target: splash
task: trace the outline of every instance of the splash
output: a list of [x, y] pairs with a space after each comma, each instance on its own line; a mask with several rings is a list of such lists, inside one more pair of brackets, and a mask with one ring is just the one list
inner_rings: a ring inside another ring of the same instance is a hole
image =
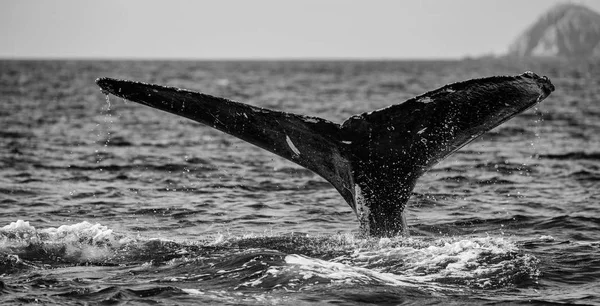
[[30, 225], [28, 221], [18, 220], [16, 222], [12, 222], [8, 225], [4, 226], [1, 230], [6, 231], [11, 231], [15, 232], [20, 231], [28, 232], [31, 231], [35, 231], [34, 227]]
[[503, 237], [447, 238], [364, 238], [352, 235], [304, 236], [267, 234], [259, 235], [250, 234], [241, 236], [219, 235], [204, 240], [181, 242], [151, 238], [133, 237], [115, 232], [106, 226], [84, 222], [52, 228], [37, 229], [25, 221], [19, 220], [0, 228], [0, 254], [4, 253], [7, 263], [25, 268], [32, 262], [54, 265], [59, 264], [138, 265], [137, 273], [160, 276], [160, 282], [216, 281], [234, 284], [235, 289], [281, 289], [297, 291], [318, 286], [387, 286], [401, 288], [417, 288], [428, 292], [459, 291], [465, 288], [503, 288], [535, 283], [539, 274], [537, 258], [521, 252], [514, 242]]
[[[449, 284], [454, 285], [466, 285], [478, 288], [485, 288], [500, 287], [522, 281], [531, 280], [535, 281], [540, 274], [537, 268], [538, 260], [529, 255], [520, 253], [513, 242], [502, 237], [488, 237], [484, 238], [444, 238], [431, 241], [416, 241], [403, 245], [383, 244], [381, 248], [374, 250], [357, 251], [349, 255], [338, 257], [334, 260], [352, 265], [405, 276], [409, 280], [416, 282]], [[515, 274], [521, 279], [516, 279]]]
[[116, 250], [133, 239], [115, 233], [111, 229], [98, 223], [93, 224], [86, 221], [71, 225], [63, 225], [57, 228], [52, 227], [39, 230], [32, 226], [27, 221], [19, 220], [0, 229], [0, 252], [18, 254], [25, 258], [40, 259], [42, 262], [52, 260], [63, 262], [86, 262], [104, 260], [114, 255]]
[[[231, 248], [252, 242], [253, 247], [264, 247], [285, 253], [280, 254], [281, 262], [273, 259], [269, 262], [263, 260], [264, 270], [250, 277], [238, 287], [245, 288], [284, 288], [288, 290], [298, 290], [320, 284], [362, 285], [427, 288], [432, 291], [449, 290], [466, 287], [475, 288], [501, 288], [537, 282], [539, 261], [531, 255], [522, 253], [513, 241], [503, 237], [465, 238], [397, 238], [367, 239], [349, 235], [335, 235], [326, 237], [306, 237], [302, 238], [280, 237], [229, 237], [219, 236], [214, 245]], [[254, 261], [260, 261], [263, 255], [255, 254], [251, 256]], [[310, 250], [302, 249], [303, 244], [310, 246]], [[239, 267], [232, 266], [227, 268], [232, 271]]]

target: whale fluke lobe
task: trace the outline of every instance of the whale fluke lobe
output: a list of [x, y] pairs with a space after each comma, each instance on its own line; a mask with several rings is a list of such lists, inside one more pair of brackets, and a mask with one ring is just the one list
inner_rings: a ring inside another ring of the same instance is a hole
[[484, 133], [545, 99], [555, 89], [549, 79], [529, 72], [520, 75], [483, 78], [450, 84], [395, 105], [371, 112], [353, 116], [341, 124], [319, 118], [265, 109], [197, 92], [177, 88], [109, 78], [102, 78], [95, 80], [103, 91], [142, 104], [188, 118], [212, 127], [251, 143], [294, 162], [320, 175], [332, 184], [356, 213], [363, 233], [373, 236], [393, 236], [407, 233], [405, 207], [418, 178], [440, 161]]
[[346, 201], [351, 201], [353, 197], [351, 190], [352, 186], [346, 183], [352, 179], [344, 147], [339, 144], [341, 129], [340, 125], [320, 118], [299, 115], [261, 108], [201, 93], [175, 88], [107, 78], [96, 79], [97, 84], [105, 91], [126, 99], [194, 120], [239, 138], [292, 161], [320, 175], [330, 182], [340, 193]]

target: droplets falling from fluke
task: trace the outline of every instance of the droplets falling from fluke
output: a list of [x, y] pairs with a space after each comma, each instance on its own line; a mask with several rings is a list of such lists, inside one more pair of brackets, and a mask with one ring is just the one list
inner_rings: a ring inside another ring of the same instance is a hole
[[114, 122], [112, 116], [111, 109], [110, 96], [106, 94], [106, 98], [107, 106], [105, 116], [105, 123], [108, 123], [106, 141], [105, 139], [104, 147], [108, 147], [111, 137], [110, 127]]
[[[104, 91], [101, 92], [105, 95], [106, 106], [101, 108], [100, 112], [103, 119], [97, 118], [99, 119], [95, 125], [96, 137], [96, 144], [102, 144], [102, 149], [94, 149], [95, 155], [95, 160], [96, 164], [101, 164], [107, 155], [106, 149], [110, 144], [112, 136], [112, 127], [114, 123], [114, 119], [112, 115], [113, 111], [109, 93]], [[101, 168], [97, 169], [101, 172], [104, 170]]]
[[105, 95], [105, 99], [107, 103], [107, 110], [110, 111], [111, 104], [110, 103], [110, 95], [108, 93], [104, 93]]
[[[531, 143], [532, 148], [533, 147], [534, 149], [539, 142], [541, 138], [541, 134], [540, 131], [543, 124], [544, 119], [543, 118], [543, 112], [538, 108], [540, 107], [536, 105], [534, 108], [534, 112], [536, 116], [537, 117], [535, 121], [534, 120], [535, 125], [533, 129], [535, 137], [533, 139]], [[532, 158], [534, 158], [538, 155], [532, 155]]]

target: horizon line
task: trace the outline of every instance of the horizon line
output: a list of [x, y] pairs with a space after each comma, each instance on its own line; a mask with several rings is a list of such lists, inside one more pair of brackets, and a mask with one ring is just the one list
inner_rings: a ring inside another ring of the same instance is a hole
[[221, 58], [217, 57], [149, 57], [122, 56], [108, 57], [82, 56], [74, 56], [70, 57], [64, 56], [10, 56], [0, 55], [0, 60], [45, 61], [77, 60], [84, 61], [213, 61], [217, 62], [228, 61], [243, 61], [247, 62], [274, 61], [272, 62], [283, 61], [297, 62], [304, 61], [366, 61], [370, 62], [383, 61], [457, 61], [477, 59], [502, 58], [510, 57], [511, 56], [490, 54], [489, 55], [450, 57], [354, 57], [261, 57], [225, 57]]

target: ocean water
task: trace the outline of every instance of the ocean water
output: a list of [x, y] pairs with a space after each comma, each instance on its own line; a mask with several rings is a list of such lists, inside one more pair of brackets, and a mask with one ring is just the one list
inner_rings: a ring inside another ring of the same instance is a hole
[[[600, 304], [600, 62], [467, 60], [463, 61], [307, 62], [56, 61], [0, 61], [0, 304], [166, 304], [305, 305], [314, 304], [436, 304], [555, 303]], [[313, 173], [275, 155], [203, 125], [115, 97], [105, 97], [93, 81], [98, 77], [113, 77], [181, 87], [264, 107], [321, 117], [340, 123], [351, 115], [388, 106], [452, 82], [486, 76], [519, 74], [528, 70], [550, 77], [557, 89], [544, 102], [491, 131], [440, 163], [419, 180], [407, 208], [411, 237], [360, 238], [355, 214], [330, 184]]]

